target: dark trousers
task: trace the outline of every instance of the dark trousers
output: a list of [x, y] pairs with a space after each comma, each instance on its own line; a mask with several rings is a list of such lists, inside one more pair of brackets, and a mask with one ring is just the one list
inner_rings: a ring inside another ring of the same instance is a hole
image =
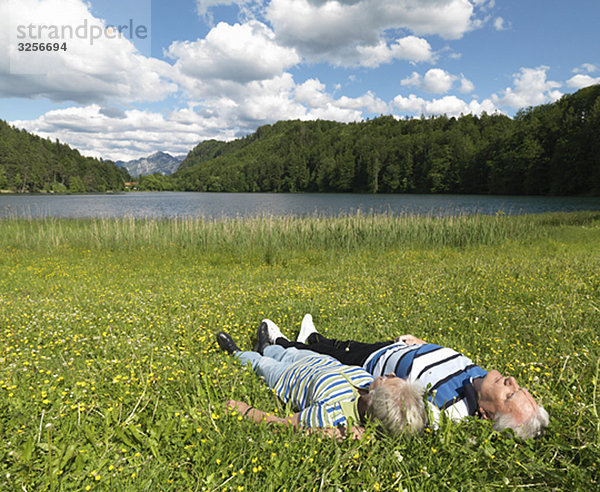
[[329, 339], [318, 333], [314, 333], [309, 336], [306, 344], [295, 342], [282, 338], [276, 339], [276, 344], [286, 347], [295, 347], [299, 349], [310, 350], [322, 354], [330, 355], [344, 364], [349, 365], [363, 366], [364, 363], [371, 354], [377, 350], [393, 343], [392, 341], [372, 343], [364, 343], [350, 340], [344, 341]]

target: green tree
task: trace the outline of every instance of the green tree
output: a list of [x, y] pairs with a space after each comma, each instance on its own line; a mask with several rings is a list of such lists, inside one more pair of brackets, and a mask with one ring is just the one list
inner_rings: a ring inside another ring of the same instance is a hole
[[8, 180], [7, 176], [6, 171], [3, 165], [0, 164], [0, 190], [4, 190], [7, 189], [8, 185]]
[[82, 193], [86, 191], [86, 189], [83, 180], [80, 176], [72, 176], [69, 181], [69, 191], [73, 193]]

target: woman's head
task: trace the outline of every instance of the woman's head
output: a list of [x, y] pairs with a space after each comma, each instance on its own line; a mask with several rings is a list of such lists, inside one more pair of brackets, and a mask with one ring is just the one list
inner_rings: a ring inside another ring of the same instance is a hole
[[367, 396], [369, 404], [367, 414], [377, 419], [389, 433], [394, 434], [405, 432], [416, 434], [422, 431], [427, 423], [427, 418], [422, 389], [417, 385], [392, 375], [377, 377], [371, 385]]

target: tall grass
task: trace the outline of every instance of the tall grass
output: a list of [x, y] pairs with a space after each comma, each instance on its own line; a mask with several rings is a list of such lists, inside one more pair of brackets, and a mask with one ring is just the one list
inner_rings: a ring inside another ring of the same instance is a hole
[[5, 219], [2, 225], [3, 235], [0, 239], [0, 247], [16, 247], [30, 249], [49, 249], [67, 246], [92, 249], [136, 250], [141, 247], [186, 249], [207, 252], [227, 251], [238, 255], [256, 251], [273, 251], [326, 249], [340, 251], [364, 247], [384, 250], [396, 247], [463, 247], [498, 244], [508, 239], [520, 237], [534, 237], [542, 233], [542, 225], [592, 222], [599, 214], [580, 213], [575, 215], [524, 216], [512, 217], [503, 216], [465, 215], [442, 217], [371, 215], [360, 214], [337, 217], [260, 217], [249, 219], [220, 219], [210, 220], [201, 218], [157, 219], [59, 219], [49, 218], [28, 220], [24, 219]]

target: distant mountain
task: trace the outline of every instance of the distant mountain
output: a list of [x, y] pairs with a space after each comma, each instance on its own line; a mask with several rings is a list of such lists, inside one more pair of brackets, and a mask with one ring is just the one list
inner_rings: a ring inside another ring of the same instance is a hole
[[186, 155], [173, 156], [167, 153], [159, 151], [147, 157], [129, 161], [117, 161], [116, 165], [123, 167], [133, 176], [136, 177], [141, 175], [145, 176], [157, 173], [165, 175], [169, 175], [176, 171], [180, 164], [185, 159]]

